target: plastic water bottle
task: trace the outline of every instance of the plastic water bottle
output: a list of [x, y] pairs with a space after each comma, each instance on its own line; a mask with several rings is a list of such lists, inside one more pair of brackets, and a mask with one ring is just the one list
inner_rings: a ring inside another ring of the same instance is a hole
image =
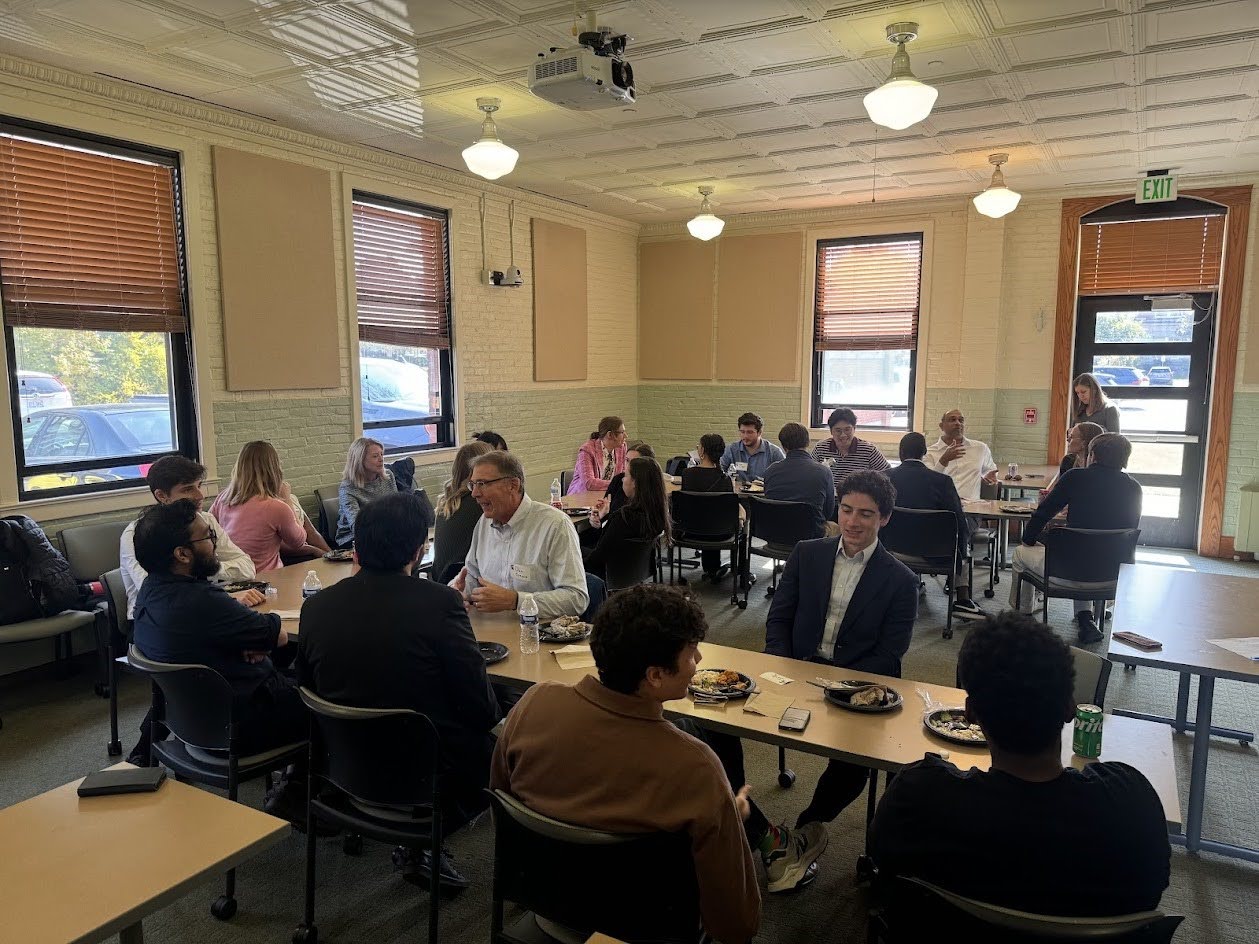
[[550, 502], [553, 507], [558, 508], [562, 508], [561, 493], [561, 484], [558, 478], [552, 480], [550, 487]]
[[518, 612], [520, 625], [520, 650], [522, 654], [530, 654], [539, 652], [540, 644], [538, 608], [533, 594], [521, 593]]
[[303, 582], [302, 589], [302, 595], [304, 599], [312, 597], [322, 589], [322, 584], [315, 570], [308, 570]]

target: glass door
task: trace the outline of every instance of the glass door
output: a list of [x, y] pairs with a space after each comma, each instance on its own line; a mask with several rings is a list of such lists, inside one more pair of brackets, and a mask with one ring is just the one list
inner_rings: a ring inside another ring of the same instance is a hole
[[1132, 456], [1127, 469], [1143, 486], [1142, 544], [1195, 548], [1200, 510], [1210, 383], [1210, 352], [1215, 309], [1215, 293], [1184, 295], [1177, 306], [1154, 309], [1149, 296], [1085, 296], [1078, 300], [1074, 374], [1093, 372], [1107, 397], [1119, 408], [1121, 432], [1133, 443]]

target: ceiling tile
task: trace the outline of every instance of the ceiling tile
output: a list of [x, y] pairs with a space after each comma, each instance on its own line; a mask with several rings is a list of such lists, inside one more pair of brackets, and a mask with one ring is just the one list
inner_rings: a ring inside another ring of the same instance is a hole
[[670, 10], [704, 33], [723, 31], [766, 22], [798, 19], [800, 10], [789, 0], [714, 0], [669, 0], [667, 5]]
[[730, 41], [722, 44], [722, 49], [731, 53], [754, 68], [772, 67], [784, 62], [802, 62], [833, 57], [838, 53], [836, 45], [819, 37], [816, 27], [807, 26]]
[[222, 34], [222, 38], [204, 39], [190, 39], [168, 46], [167, 53], [239, 76], [243, 79], [252, 79], [261, 75], [287, 69], [304, 64], [306, 60], [297, 58], [251, 39]]
[[1055, 118], [1067, 116], [1097, 113], [1105, 113], [1128, 110], [1129, 90], [1112, 88], [1094, 92], [1079, 92], [1066, 95], [1048, 95], [1041, 97], [1025, 99], [1024, 105], [1038, 118]]
[[462, 27], [479, 26], [487, 23], [484, 15], [455, 3], [434, 3], [411, 0], [350, 0], [346, 7], [403, 35], [418, 39]]
[[147, 44], [166, 36], [196, 27], [196, 21], [170, 12], [154, 10], [128, 0], [63, 0], [59, 2], [39, 6], [39, 14], [55, 21], [99, 33], [106, 37], [130, 43]]
[[1010, 55], [1012, 64], [1016, 66], [1083, 58], [1087, 56], [1104, 55], [1115, 51], [1119, 25], [1118, 21], [1100, 21], [1069, 27], [1010, 35], [1002, 38], [1001, 43]]
[[772, 103], [772, 99], [760, 85], [748, 79], [741, 79], [717, 84], [699, 86], [692, 88], [683, 87], [671, 90], [667, 93], [668, 97], [697, 112], [708, 112], [728, 108], [754, 104]]
[[392, 48], [396, 44], [388, 35], [366, 28], [330, 9], [277, 17], [257, 26], [249, 27], [251, 32], [287, 46], [305, 51], [317, 59], [334, 60], [368, 51]]
[[886, 27], [892, 22], [911, 21], [919, 23], [919, 40], [907, 46], [915, 59], [925, 48], [936, 45], [945, 46], [967, 40], [971, 34], [959, 14], [963, 8], [942, 0], [923, 3], [897, 3], [875, 12], [854, 14], [835, 19], [825, 20], [823, 25], [834, 33], [838, 40], [863, 55], [876, 54], [887, 51], [889, 65], [894, 48], [886, 40]]
[[860, 90], [863, 94], [877, 86], [878, 81], [873, 78], [868, 68], [859, 63], [849, 62], [812, 68], [775, 71], [762, 71], [757, 78], [780, 90], [792, 99], [807, 98]]
[[1008, 30], [1031, 26], [1038, 26], [1057, 21], [1064, 21], [1101, 14], [1118, 12], [1118, 0], [1055, 0], [1051, 4], [1040, 0], [983, 0], [982, 5], [999, 30]]
[[1218, 2], [1207, 5], [1193, 4], [1178, 8], [1174, 5], [1144, 14], [1143, 18], [1148, 42], [1152, 45], [1180, 45], [1190, 40], [1240, 33], [1259, 31], [1259, 4], [1249, 0], [1232, 0], [1232, 2]]

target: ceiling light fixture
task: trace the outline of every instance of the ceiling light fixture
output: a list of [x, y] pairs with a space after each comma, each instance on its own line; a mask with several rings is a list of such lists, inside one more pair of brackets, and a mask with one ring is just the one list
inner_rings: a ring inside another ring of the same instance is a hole
[[989, 187], [973, 198], [973, 204], [980, 214], [993, 218], [1000, 218], [1013, 211], [1021, 200], [1021, 195], [1011, 190], [1006, 186], [1001, 165], [1008, 161], [1008, 153], [996, 153], [989, 156], [988, 161], [995, 166]]
[[463, 160], [471, 172], [489, 180], [495, 180], [512, 172], [519, 156], [518, 152], [500, 140], [492, 114], [499, 109], [501, 99], [495, 97], [478, 97], [477, 108], [485, 113], [481, 137], [472, 145], [462, 151]]
[[712, 186], [701, 186], [697, 188], [703, 197], [699, 214], [687, 223], [688, 230], [693, 237], [704, 241], [708, 241], [720, 235], [725, 225], [724, 221], [713, 214], [709, 199], [714, 190]]
[[871, 120], [876, 124], [895, 130], [903, 130], [925, 119], [929, 115], [938, 95], [937, 89], [920, 81], [913, 75], [905, 45], [918, 37], [918, 24], [913, 22], [897, 22], [886, 27], [887, 40], [897, 45], [889, 78], [885, 83], [865, 96], [863, 102]]

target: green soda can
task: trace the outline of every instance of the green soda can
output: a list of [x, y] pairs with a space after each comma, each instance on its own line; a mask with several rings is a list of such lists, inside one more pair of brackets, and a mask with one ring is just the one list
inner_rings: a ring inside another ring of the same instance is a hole
[[1086, 758], [1096, 758], [1100, 756], [1102, 745], [1103, 713], [1100, 707], [1090, 704], [1082, 704], [1077, 706], [1075, 714], [1073, 741], [1073, 750], [1076, 755]]

